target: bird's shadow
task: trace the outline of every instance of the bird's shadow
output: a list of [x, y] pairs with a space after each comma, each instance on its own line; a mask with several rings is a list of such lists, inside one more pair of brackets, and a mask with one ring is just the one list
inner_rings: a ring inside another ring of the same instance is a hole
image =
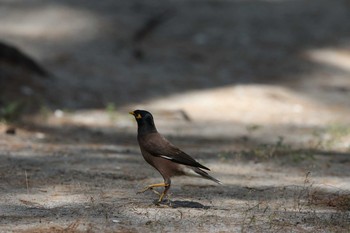
[[200, 209], [209, 209], [210, 207], [211, 206], [206, 206], [198, 202], [189, 201], [185, 201], [175, 200], [174, 201], [170, 200], [164, 200], [163, 202], [159, 203], [158, 204], [156, 200], [154, 203], [155, 204], [161, 206], [165, 206], [173, 208], [183, 208]]

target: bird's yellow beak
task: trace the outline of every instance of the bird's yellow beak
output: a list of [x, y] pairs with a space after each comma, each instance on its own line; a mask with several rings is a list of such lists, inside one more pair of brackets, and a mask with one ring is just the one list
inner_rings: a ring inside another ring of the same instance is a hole
[[137, 114], [136, 116], [136, 113], [133, 111], [132, 111], [128, 113], [134, 116], [135, 116], [136, 119], [141, 119], [142, 118], [141, 114]]

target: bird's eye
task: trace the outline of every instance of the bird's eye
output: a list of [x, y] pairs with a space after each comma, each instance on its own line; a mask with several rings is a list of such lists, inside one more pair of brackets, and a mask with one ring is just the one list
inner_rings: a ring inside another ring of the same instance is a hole
[[141, 119], [142, 118], [141, 114], [137, 114], [136, 117], [136, 119]]

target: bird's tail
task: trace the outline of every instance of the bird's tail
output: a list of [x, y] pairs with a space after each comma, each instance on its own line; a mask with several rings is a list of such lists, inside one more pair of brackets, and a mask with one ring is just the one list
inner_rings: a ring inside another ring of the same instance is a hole
[[199, 168], [195, 167], [191, 167], [195, 173], [199, 174], [201, 176], [206, 179], [211, 180], [219, 184], [222, 184], [222, 182], [215, 178], [211, 176], [206, 172], [202, 170]]

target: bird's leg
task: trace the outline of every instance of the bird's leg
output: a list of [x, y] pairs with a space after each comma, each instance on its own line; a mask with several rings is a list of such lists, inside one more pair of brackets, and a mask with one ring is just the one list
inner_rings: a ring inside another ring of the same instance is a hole
[[161, 196], [161, 194], [154, 190], [153, 189], [153, 188], [158, 187], [165, 187], [169, 185], [165, 183], [160, 183], [156, 184], [152, 184], [147, 186], [142, 190], [136, 193], [140, 194], [138, 193], [143, 193], [148, 190], [150, 189], [157, 194]]
[[151, 190], [156, 194], [159, 196], [162, 194], [160, 193], [154, 189], [152, 188], [149, 189]]
[[171, 196], [170, 194], [167, 194], [167, 205], [170, 207], [172, 207]]
[[165, 187], [164, 185], [165, 188], [163, 192], [162, 193], [159, 198], [158, 203], [161, 203], [164, 197], [167, 193], [170, 188], [170, 181], [169, 183], [165, 183]]

